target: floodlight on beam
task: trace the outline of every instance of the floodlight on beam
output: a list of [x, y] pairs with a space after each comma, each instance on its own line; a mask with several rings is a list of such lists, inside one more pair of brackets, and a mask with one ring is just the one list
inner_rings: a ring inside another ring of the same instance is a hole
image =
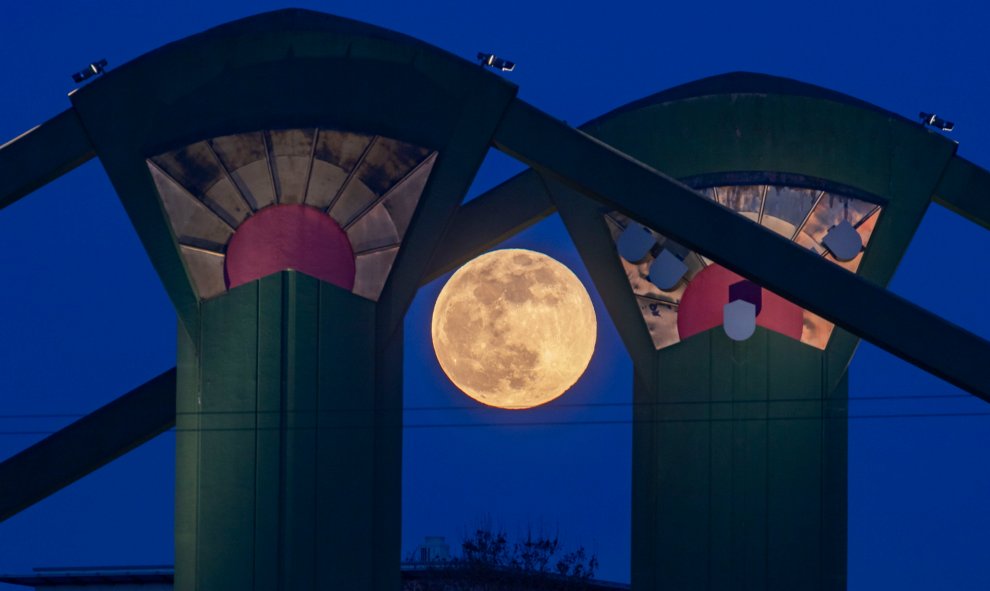
[[94, 76], [103, 74], [108, 63], [106, 59], [102, 59], [90, 64], [87, 68], [72, 74], [73, 82], [80, 83]]
[[937, 115], [933, 113], [919, 112], [919, 117], [924, 125], [932, 127], [947, 132], [951, 132], [954, 128], [954, 123], [937, 116]]
[[498, 57], [494, 54], [479, 52], [476, 59], [480, 59], [481, 65], [506, 72], [510, 72], [514, 70], [515, 66], [514, 62]]

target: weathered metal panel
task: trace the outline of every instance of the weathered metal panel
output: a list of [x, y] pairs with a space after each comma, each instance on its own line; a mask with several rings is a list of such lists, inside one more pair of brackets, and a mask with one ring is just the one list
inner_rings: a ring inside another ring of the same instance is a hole
[[198, 530], [199, 494], [199, 475], [200, 421], [199, 404], [201, 386], [198, 351], [199, 345], [183, 324], [179, 322], [177, 332], [177, 386], [173, 404], [176, 429], [175, 542], [175, 562], [186, 566], [176, 570], [174, 584], [176, 589], [195, 589], [198, 566], [197, 534]]
[[400, 574], [396, 559], [401, 556], [401, 527], [402, 491], [403, 393], [403, 353], [404, 331], [401, 325], [387, 340], [376, 342], [375, 391], [374, 471], [373, 490], [375, 503], [372, 534], [375, 539], [372, 589], [393, 590], [401, 588]]
[[[647, 441], [653, 445], [649, 450], [634, 449], [633, 487], [651, 506], [634, 508], [634, 522], [638, 521], [641, 508], [654, 521], [652, 530], [643, 528], [634, 539], [633, 545], [645, 544], [652, 552], [637, 554], [648, 562], [633, 565], [634, 588], [703, 588], [707, 583], [710, 555], [709, 547], [711, 472], [709, 461], [712, 443], [709, 416], [710, 375], [708, 371], [692, 371], [702, 359], [707, 360], [708, 338], [702, 335], [674, 350], [657, 365], [655, 382], [651, 388], [638, 389], [637, 403], [652, 407], [652, 421], [634, 423], [634, 443]], [[653, 580], [653, 587], [641, 587], [639, 580]], [[636, 461], [637, 456], [646, 461]]]
[[758, 589], [767, 587], [767, 528], [769, 519], [767, 503], [767, 481], [770, 468], [768, 464], [767, 374], [766, 344], [768, 331], [760, 330], [745, 342], [730, 341], [720, 326], [709, 333], [713, 341], [721, 341], [732, 349], [729, 355], [713, 356], [710, 360], [713, 372], [731, 373], [732, 417], [732, 479], [733, 483], [732, 524], [732, 552], [734, 571], [745, 586]]
[[257, 342], [258, 351], [257, 376], [256, 424], [255, 510], [254, 515], [255, 530], [254, 535], [255, 558], [254, 571], [254, 589], [277, 589], [279, 581], [280, 532], [282, 516], [279, 510], [283, 484], [282, 416], [283, 347], [285, 335], [284, 319], [285, 309], [283, 275], [277, 274], [258, 281]]
[[226, 296], [203, 305], [200, 350], [200, 396], [197, 406], [200, 421], [199, 438], [197, 502], [197, 589], [232, 590], [250, 588], [253, 583], [254, 559], [254, 529], [255, 499], [256, 442], [255, 415], [257, 391], [258, 282], [254, 282], [230, 291]]
[[845, 552], [845, 534], [826, 537], [823, 515], [845, 519], [845, 481], [824, 480], [828, 459], [844, 461], [845, 447], [827, 451], [824, 434], [828, 419], [822, 417], [824, 352], [760, 327], [748, 341], [734, 342], [718, 327], [657, 352], [656, 387], [635, 384], [636, 418], [633, 435], [633, 587], [639, 589], [721, 588], [823, 589], [828, 578], [843, 578], [845, 573], [828, 570], [845, 566], [826, 562], [827, 557]]
[[655, 532], [657, 532], [658, 512], [656, 474], [654, 468], [656, 464], [656, 429], [651, 426], [656, 422], [655, 376], [642, 376], [634, 371], [633, 376], [632, 480], [632, 506], [635, 512], [631, 524], [631, 580], [636, 589], [657, 589], [656, 569], [652, 567], [657, 553]]
[[822, 353], [810, 347], [805, 347], [780, 334], [767, 332], [767, 365], [769, 409], [767, 427], [768, 434], [767, 461], [767, 543], [768, 587], [774, 589], [823, 589], [823, 533], [822, 517], [825, 503], [843, 502], [847, 491], [824, 491], [822, 478], [824, 461], [823, 432], [826, 419], [821, 416], [823, 385]]
[[[181, 514], [183, 549], [177, 553], [177, 580], [181, 589], [227, 589], [254, 588], [321, 589], [331, 584], [319, 573], [331, 573], [333, 584], [351, 588], [392, 589], [398, 580], [399, 484], [401, 477], [401, 421], [386, 424], [382, 418], [401, 418], [401, 348], [382, 356], [375, 338], [375, 303], [294, 271], [285, 271], [242, 286], [203, 304], [199, 367], [186, 363], [188, 386], [183, 393], [190, 430], [181, 432], [177, 512]], [[195, 360], [195, 346], [183, 340], [183, 355]]]
[[370, 588], [375, 559], [375, 533], [372, 526], [376, 508], [374, 496], [374, 431], [378, 418], [375, 403], [375, 378], [377, 367], [375, 358], [374, 307], [370, 302], [324, 285], [319, 293], [318, 392], [318, 426], [316, 452], [320, 469], [316, 476], [316, 489], [320, 503], [314, 518], [317, 525], [316, 551], [324, 560], [317, 573], [317, 588]]
[[[316, 589], [316, 571], [326, 567], [315, 550], [317, 537], [316, 520], [319, 505], [331, 499], [317, 497], [317, 472], [324, 468], [318, 463], [317, 446], [317, 401], [319, 382], [319, 280], [297, 273], [282, 275], [283, 288], [282, 411], [282, 464], [280, 548], [280, 587], [286, 589]], [[349, 313], [348, 307], [338, 306], [334, 313]]]
[[824, 502], [822, 510], [823, 578], [823, 589], [838, 591], [846, 589], [848, 552], [848, 374], [843, 374], [837, 386], [827, 382], [824, 388], [825, 399], [822, 404], [823, 424], [823, 464], [822, 471]]

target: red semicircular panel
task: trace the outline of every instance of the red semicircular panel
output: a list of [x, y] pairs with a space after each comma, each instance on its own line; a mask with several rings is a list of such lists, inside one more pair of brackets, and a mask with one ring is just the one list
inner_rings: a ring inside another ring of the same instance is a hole
[[[696, 275], [687, 286], [679, 305], [677, 322], [679, 338], [683, 340], [702, 332], [720, 326], [723, 321], [723, 308], [729, 301], [729, 286], [745, 280], [742, 277], [717, 264], [711, 264]], [[756, 324], [800, 341], [803, 327], [803, 312], [802, 308], [767, 290], [762, 288], [762, 308], [756, 319]]]
[[225, 263], [225, 279], [228, 290], [286, 269], [293, 269], [348, 290], [353, 290], [355, 278], [355, 257], [347, 235], [329, 215], [315, 208], [298, 204], [283, 204], [262, 209], [239, 226], [228, 244]]

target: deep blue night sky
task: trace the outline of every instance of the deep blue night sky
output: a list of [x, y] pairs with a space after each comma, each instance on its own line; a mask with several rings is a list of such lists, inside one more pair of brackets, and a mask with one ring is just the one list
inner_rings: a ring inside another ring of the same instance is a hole
[[[985, 35], [990, 8], [978, 2], [876, 3], [872, 2], [764, 3], [394, 2], [307, 2], [299, 5], [369, 22], [414, 36], [469, 59], [479, 50], [494, 51], [520, 64], [511, 75], [523, 98], [574, 125], [669, 86], [728, 71], [749, 70], [791, 77], [847, 93], [908, 117], [931, 109], [956, 122], [960, 155], [990, 167], [990, 73]], [[586, 377], [556, 404], [524, 414], [481, 408], [455, 390], [441, 373], [430, 346], [429, 318], [443, 278], [423, 288], [406, 319], [406, 423], [455, 426], [407, 429], [405, 439], [403, 542], [407, 552], [425, 535], [444, 535], [456, 543], [464, 531], [487, 519], [514, 535], [532, 525], [598, 552], [603, 579], [629, 580], [630, 425], [511, 426], [518, 422], [629, 419], [631, 365], [598, 297], [591, 289], [600, 323], [598, 347]], [[95, 160], [0, 213], [0, 459], [9, 456], [52, 431], [175, 365], [175, 314], [100, 166]], [[852, 404], [853, 416], [983, 412], [974, 416], [852, 419], [850, 429], [849, 589], [989, 589], [990, 468], [984, 454], [990, 447], [990, 407], [864, 343], [850, 368], [852, 397], [946, 395], [945, 399], [863, 401]], [[196, 2], [180, 1], [153, 3], [116, 1], [6, 3], [0, 16], [0, 144], [68, 108], [71, 73], [104, 56], [114, 67], [168, 42], [221, 23], [285, 5], [261, 1]], [[35, 566], [172, 563], [174, 435], [168, 433], [0, 525], [0, 572], [24, 572]], [[891, 290], [989, 338], [990, 233], [934, 205], [890, 286]], [[556, 215], [506, 243], [542, 251], [566, 263], [591, 288], [590, 280]], [[476, 195], [522, 168], [503, 155], [492, 154], [471, 192]]]

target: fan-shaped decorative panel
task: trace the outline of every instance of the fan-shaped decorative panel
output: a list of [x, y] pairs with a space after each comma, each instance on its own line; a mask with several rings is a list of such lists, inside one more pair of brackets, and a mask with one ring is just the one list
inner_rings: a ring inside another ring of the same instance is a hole
[[[187, 268], [200, 298], [209, 298], [225, 292], [230, 284], [226, 269], [227, 246], [245, 221], [266, 208], [303, 205], [325, 213], [345, 233], [353, 254], [330, 253], [334, 256], [353, 256], [355, 271], [353, 293], [376, 301], [379, 297], [435, 162], [436, 152], [386, 137], [324, 129], [291, 129], [253, 132], [207, 139], [151, 158], [147, 162]], [[285, 221], [299, 216], [278, 216]], [[323, 256], [309, 252], [305, 257]]]
[[[828, 260], [853, 272], [857, 271], [882, 209], [874, 203], [824, 190], [768, 184], [708, 186], [697, 190], [709, 198], [751, 220], [819, 254]], [[651, 246], [640, 259], [631, 261], [619, 256], [620, 260], [656, 348], [660, 349], [680, 342], [679, 310], [687, 285], [713, 262], [650, 229], [642, 227], [615, 211], [604, 216], [617, 247], [633, 241], [623, 237], [625, 232], [649, 232]], [[805, 310], [800, 341], [824, 350], [833, 329], [833, 324]], [[862, 245], [858, 253], [846, 260], [841, 255], [837, 258], [827, 247], [829, 233], [847, 227], [854, 229]], [[655, 261], [680, 260], [680, 280], [673, 284], [666, 276], [661, 282], [651, 278], [651, 272], [656, 272]], [[637, 244], [641, 237], [634, 234]]]

